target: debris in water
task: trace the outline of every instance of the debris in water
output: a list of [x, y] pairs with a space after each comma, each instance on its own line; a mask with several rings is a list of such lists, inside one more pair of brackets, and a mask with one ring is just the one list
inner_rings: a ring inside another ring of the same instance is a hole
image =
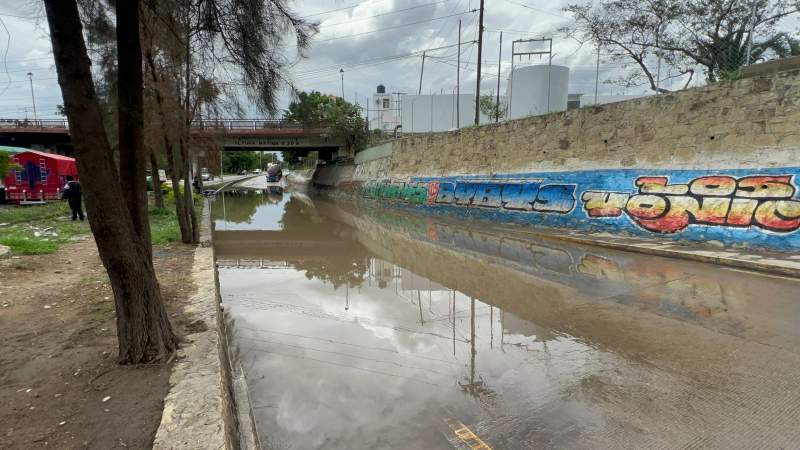
[[107, 396], [103, 398], [102, 401], [104, 403], [110, 400], [112, 398], [109, 396]]

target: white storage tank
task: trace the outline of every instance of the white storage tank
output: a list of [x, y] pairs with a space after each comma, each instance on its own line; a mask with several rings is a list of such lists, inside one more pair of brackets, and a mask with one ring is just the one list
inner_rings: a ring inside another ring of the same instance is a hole
[[534, 65], [515, 68], [507, 86], [506, 97], [510, 99], [509, 112], [506, 119], [514, 119], [529, 116], [546, 114], [550, 112], [565, 111], [567, 107], [569, 75], [569, 68], [564, 66], [550, 65]]

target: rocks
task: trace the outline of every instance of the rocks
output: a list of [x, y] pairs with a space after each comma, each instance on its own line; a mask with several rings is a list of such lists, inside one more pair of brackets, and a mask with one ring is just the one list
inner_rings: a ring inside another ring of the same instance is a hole
[[2, 245], [0, 245], [0, 259], [2, 259], [10, 255], [10, 248], [6, 246]]

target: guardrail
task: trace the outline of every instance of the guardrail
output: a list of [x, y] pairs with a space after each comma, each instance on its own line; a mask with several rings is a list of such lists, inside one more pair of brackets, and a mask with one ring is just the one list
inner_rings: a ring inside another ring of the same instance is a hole
[[322, 126], [311, 124], [311, 125], [283, 119], [204, 119], [192, 121], [191, 128], [196, 129], [209, 129], [214, 130], [218, 129], [229, 130], [247, 130], [270, 129], [295, 129], [318, 128], [323, 128]]
[[23, 128], [61, 128], [68, 129], [68, 121], [65, 119], [40, 119], [36, 120], [28, 119], [16, 119], [0, 118], [0, 129], [4, 129], [12, 128], [16, 129]]

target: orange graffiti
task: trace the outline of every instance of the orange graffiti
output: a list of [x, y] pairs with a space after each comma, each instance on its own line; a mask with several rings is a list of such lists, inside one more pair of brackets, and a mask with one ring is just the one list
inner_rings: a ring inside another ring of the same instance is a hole
[[632, 195], [618, 192], [588, 191], [583, 193], [584, 207], [589, 217], [618, 217], [624, 212], [637, 224], [646, 230], [662, 233], [672, 233], [680, 231], [692, 224], [699, 224], [715, 226], [754, 227], [777, 232], [791, 232], [800, 228], [800, 199], [793, 198], [796, 191], [791, 175], [777, 176], [749, 176], [738, 179], [730, 176], [714, 175], [696, 178], [687, 184], [668, 184], [668, 177], [640, 177], [634, 182], [639, 191]]

